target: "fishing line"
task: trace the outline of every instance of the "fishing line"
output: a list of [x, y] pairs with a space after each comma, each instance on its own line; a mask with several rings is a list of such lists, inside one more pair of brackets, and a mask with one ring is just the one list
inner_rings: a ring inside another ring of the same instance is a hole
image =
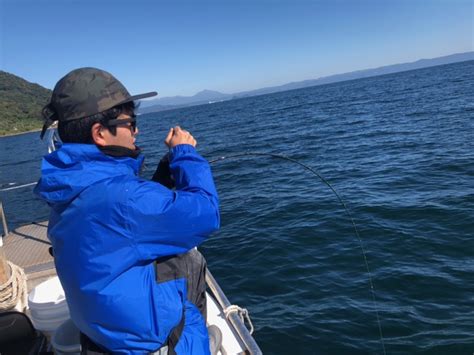
[[[275, 158], [292, 162], [299, 165], [316, 176], [325, 184], [330, 188], [344, 208], [351, 221], [353, 228], [358, 240], [364, 259], [366, 270], [368, 275], [372, 299], [373, 307], [375, 311], [383, 353], [385, 355], [386, 353], [380, 318], [379, 315], [372, 278], [372, 274], [370, 270], [365, 250], [359, 233], [354, 220], [350, 212], [345, 203], [337, 192], [328, 181], [315, 170], [312, 168], [292, 158], [282, 155], [270, 153], [252, 152], [244, 152], [246, 153], [241, 153], [224, 156], [208, 161], [211, 164], [229, 159], [240, 158], [251, 156], [263, 156]], [[37, 182], [0, 189], [0, 191], [7, 191], [21, 188], [37, 184], [35, 183]]]
[[372, 274], [370, 270], [365, 250], [359, 233], [354, 220], [350, 212], [345, 203], [337, 192], [326, 179], [319, 174], [316, 170], [292, 158], [282, 155], [270, 153], [252, 152], [244, 152], [246, 153], [241, 153], [224, 156], [209, 161], [210, 164], [216, 163], [224, 160], [252, 156], [263, 156], [275, 158], [292, 162], [297, 164], [309, 171], [318, 178], [330, 188], [344, 208], [351, 221], [354, 230], [358, 240], [363, 256], [369, 280], [373, 306], [376, 316], [381, 343], [384, 355], [386, 354], [385, 346], [379, 314], [375, 294], [375, 290], [372, 279]]

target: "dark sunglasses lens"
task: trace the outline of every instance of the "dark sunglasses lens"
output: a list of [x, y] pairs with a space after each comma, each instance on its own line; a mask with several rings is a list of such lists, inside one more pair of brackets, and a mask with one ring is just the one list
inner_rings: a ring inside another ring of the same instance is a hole
[[132, 132], [132, 133], [136, 132], [137, 123], [135, 117], [130, 117], [132, 118], [124, 119], [120, 119], [122, 120], [116, 119], [112, 120], [108, 122], [107, 123], [106, 125], [110, 127], [125, 126], [129, 127]]

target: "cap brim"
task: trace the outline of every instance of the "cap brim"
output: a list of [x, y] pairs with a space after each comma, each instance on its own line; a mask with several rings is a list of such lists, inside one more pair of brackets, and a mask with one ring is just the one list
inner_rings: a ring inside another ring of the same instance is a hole
[[158, 93], [156, 92], [150, 92], [146, 93], [137, 95], [131, 96], [125, 100], [119, 103], [119, 104], [123, 104], [129, 102], [138, 100], [151, 97], [158, 95]]

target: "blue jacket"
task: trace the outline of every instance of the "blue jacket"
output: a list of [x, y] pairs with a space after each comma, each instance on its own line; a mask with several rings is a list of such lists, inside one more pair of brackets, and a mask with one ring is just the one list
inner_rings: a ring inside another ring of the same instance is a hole
[[209, 348], [207, 331], [204, 321], [196, 307], [186, 299], [186, 284], [184, 279], [157, 283], [153, 262], [157, 258], [186, 252], [204, 241], [208, 235], [219, 227], [218, 197], [207, 161], [200, 156], [191, 145], [178, 145], [171, 150], [170, 168], [176, 181], [176, 191], [170, 190], [155, 182], [139, 178], [138, 173], [144, 157], [135, 159], [127, 157], [117, 158], [103, 154], [95, 145], [81, 144], [64, 144], [60, 149], [44, 157], [42, 164], [42, 176], [34, 191], [51, 206], [48, 234], [54, 248], [56, 269], [66, 294], [72, 319], [79, 329], [97, 343], [118, 354], [139, 354], [157, 350], [165, 343], [170, 332], [180, 321], [184, 308], [185, 314], [185, 327], [175, 351], [179, 354], [209, 354]]

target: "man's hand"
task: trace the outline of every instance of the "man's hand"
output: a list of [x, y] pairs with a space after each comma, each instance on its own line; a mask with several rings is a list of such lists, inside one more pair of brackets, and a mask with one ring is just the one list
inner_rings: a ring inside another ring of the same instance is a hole
[[165, 140], [165, 144], [170, 148], [172, 148], [180, 144], [191, 144], [194, 148], [197, 144], [197, 143], [193, 136], [187, 131], [182, 129], [178, 126], [175, 127], [170, 129], [167, 136]]

